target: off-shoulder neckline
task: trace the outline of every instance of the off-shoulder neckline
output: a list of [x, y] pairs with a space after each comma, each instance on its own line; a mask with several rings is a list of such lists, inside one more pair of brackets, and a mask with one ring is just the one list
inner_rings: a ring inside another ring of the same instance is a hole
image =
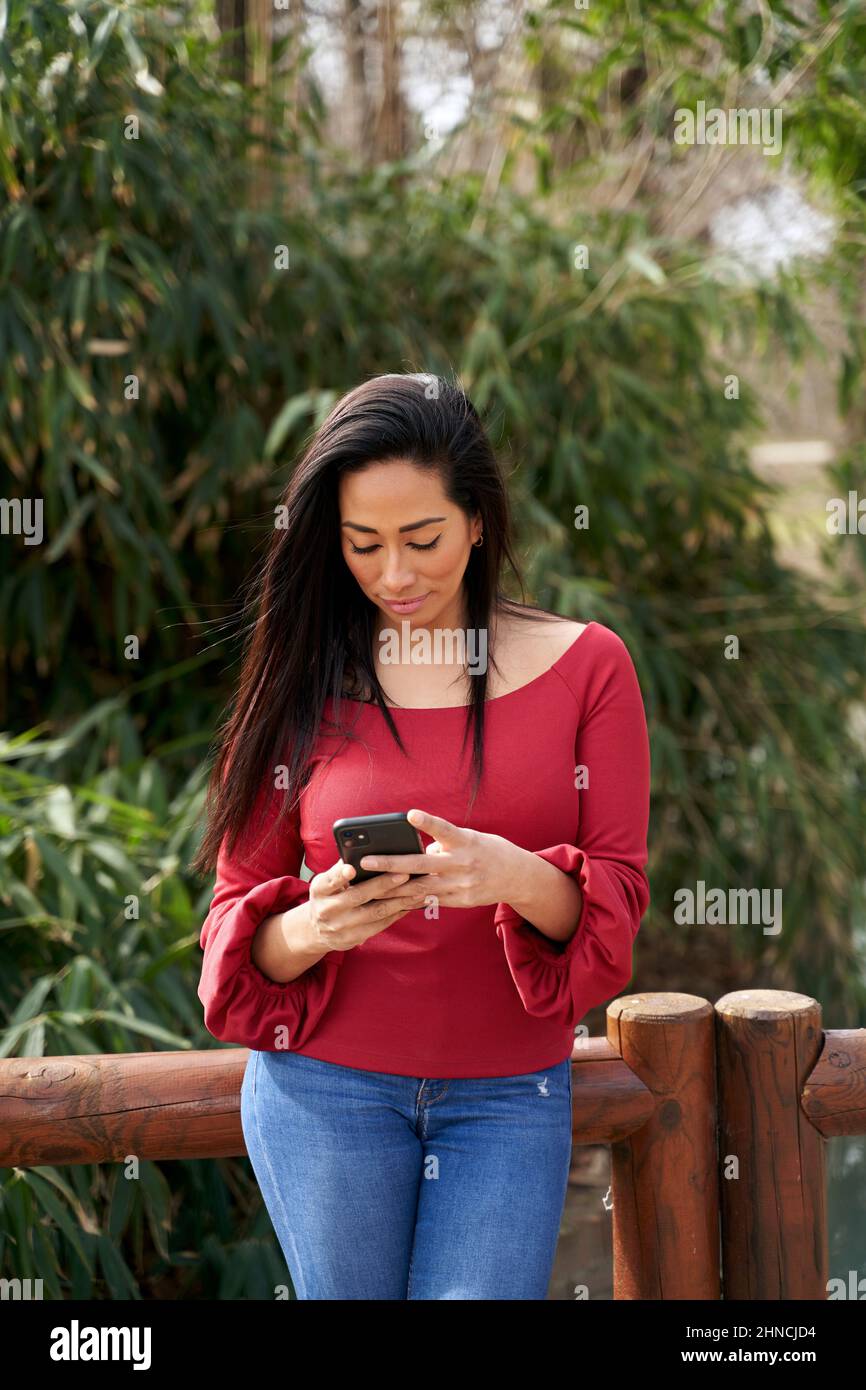
[[[499, 704], [503, 701], [512, 699], [536, 687], [543, 681], [550, 679], [568, 659], [578, 643], [584, 638], [590, 627], [598, 626], [594, 620], [590, 620], [570, 645], [552, 665], [530, 681], [504, 694], [485, 700], [485, 706]], [[386, 706], [392, 714], [422, 714], [453, 713], [467, 710], [471, 707], [466, 704], [445, 706], [423, 707]], [[360, 701], [347, 696], [342, 696], [341, 701], [362, 708], [379, 710], [378, 704], [373, 701]]]

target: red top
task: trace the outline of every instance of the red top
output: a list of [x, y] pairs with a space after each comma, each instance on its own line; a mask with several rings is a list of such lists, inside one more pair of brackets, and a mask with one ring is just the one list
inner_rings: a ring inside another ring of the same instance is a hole
[[[471, 812], [471, 733], [461, 754], [466, 707], [391, 709], [407, 752], [398, 749], [377, 706], [345, 700], [343, 710], [355, 739], [321, 735], [315, 748], [313, 772], [289, 828], [255, 856], [219, 854], [214, 895], [200, 938], [204, 954], [199, 991], [208, 1030], [218, 1039], [260, 1050], [288, 1050], [346, 1066], [424, 1078], [477, 1077], [525, 1073], [555, 1065], [571, 1055], [577, 1026], [591, 1007], [611, 1000], [631, 979], [633, 942], [650, 897], [646, 873], [650, 778], [649, 742], [641, 693], [629, 651], [613, 630], [592, 621], [553, 666], [529, 683], [486, 703], [484, 774]], [[308, 899], [310, 883], [299, 876], [303, 857], [311, 874], [326, 871], [338, 857], [332, 826], [338, 818], [407, 810], [414, 806], [457, 824], [507, 838], [576, 878], [584, 898], [577, 929], [565, 946], [546, 937], [503, 902], [470, 909], [440, 907], [438, 920], [429, 920], [420, 906], [350, 951], [332, 951], [290, 983], [272, 982], [250, 961], [250, 943], [262, 919]]]

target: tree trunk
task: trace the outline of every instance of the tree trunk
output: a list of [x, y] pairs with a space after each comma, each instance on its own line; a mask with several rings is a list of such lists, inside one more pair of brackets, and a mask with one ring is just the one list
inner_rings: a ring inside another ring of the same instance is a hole
[[382, 73], [382, 90], [376, 130], [376, 149], [378, 159], [388, 161], [399, 159], [406, 153], [406, 113], [400, 85], [400, 71], [399, 0], [378, 0], [378, 32], [381, 51]]
[[364, 0], [344, 0], [344, 23], [349, 95], [348, 123], [351, 141], [360, 158], [365, 162], [369, 153], [373, 114], [366, 67], [366, 47], [362, 21], [365, 14]]
[[216, 0], [215, 15], [221, 34], [233, 34], [223, 48], [226, 71], [241, 84], [246, 82], [246, 39], [245, 35], [246, 17], [246, 0]]

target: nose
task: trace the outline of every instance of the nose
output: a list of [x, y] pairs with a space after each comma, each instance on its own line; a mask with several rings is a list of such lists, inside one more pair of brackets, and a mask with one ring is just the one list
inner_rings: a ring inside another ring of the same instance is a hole
[[411, 590], [415, 582], [415, 569], [407, 564], [407, 555], [398, 552], [387, 559], [383, 567], [380, 583], [383, 591], [391, 597], [396, 597], [406, 590]]

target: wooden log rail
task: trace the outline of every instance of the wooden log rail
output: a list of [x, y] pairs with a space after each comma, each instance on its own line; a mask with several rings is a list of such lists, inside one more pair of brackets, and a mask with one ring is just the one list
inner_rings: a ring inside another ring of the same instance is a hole
[[[620, 997], [607, 1010], [607, 1037], [577, 1039], [572, 1056], [575, 1144], [610, 1143], [613, 1205], [614, 1299], [824, 1299], [827, 1295], [828, 1265], [824, 1141], [831, 1136], [866, 1134], [866, 1029], [822, 1031], [820, 1005], [806, 995], [754, 989], [726, 995], [715, 1004], [689, 994], [655, 993]], [[121, 1161], [130, 1155], [157, 1160], [243, 1156], [246, 1152], [240, 1121], [240, 1091], [248, 1050], [216, 1047], [212, 1050], [0, 1059], [0, 1168]]]

